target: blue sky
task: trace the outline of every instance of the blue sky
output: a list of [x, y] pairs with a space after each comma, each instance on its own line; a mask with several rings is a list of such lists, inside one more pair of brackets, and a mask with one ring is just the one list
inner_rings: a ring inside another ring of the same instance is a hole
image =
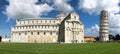
[[[37, 16], [38, 18], [43, 17], [48, 17], [52, 18], [50, 17], [54, 18], [59, 12], [59, 11], [63, 10], [66, 13], [68, 13], [72, 11], [76, 11], [79, 15], [80, 17], [80, 21], [84, 23], [85, 35], [93, 36], [97, 36], [98, 35], [99, 25], [98, 27], [99, 23], [99, 17], [100, 11], [104, 9], [107, 10], [108, 10], [110, 16], [108, 17], [112, 18], [110, 20], [115, 18], [117, 19], [115, 19], [118, 24], [119, 22], [119, 11], [120, 13], [119, 8], [119, 0], [114, 0], [116, 1], [110, 0], [97, 0], [99, 1], [95, 0], [41, 0], [37, 1], [39, 0], [33, 1], [31, 0], [32, 2], [36, 2], [35, 3], [35, 4], [33, 3], [32, 4], [32, 5], [36, 7], [37, 4], [37, 6], [40, 5], [44, 5], [46, 7], [48, 7], [48, 9], [44, 8], [46, 9], [35, 9], [40, 11], [41, 12], [36, 11], [35, 13], [37, 14], [32, 16], [29, 14], [24, 14], [25, 12], [24, 10], [22, 14], [20, 11], [21, 9], [30, 10], [27, 12], [31, 11], [35, 11], [34, 10], [27, 8], [29, 9], [25, 9], [25, 7], [20, 6], [19, 3], [23, 3], [21, 4], [24, 5], [24, 1], [25, 1], [26, 3], [25, 5], [28, 3], [26, 2], [30, 3], [27, 5], [31, 4], [31, 3], [31, 2], [28, 2], [29, 0], [28, 1], [22, 0], [20, 1], [10, 0], [6, 1], [8, 0], [0, 0], [0, 35], [3, 36], [5, 35], [10, 36], [11, 30], [11, 26], [15, 25], [15, 19], [17, 19], [21, 17], [22, 18], [24, 16], [29, 18], [30, 17], [35, 17]], [[112, 30], [111, 31], [112, 34], [119, 33], [118, 29], [117, 32], [113, 32], [117, 30], [114, 30], [116, 29]], [[110, 28], [112, 28], [113, 24], [116, 25], [116, 23], [112, 23], [111, 25], [110, 23]], [[18, 6], [21, 8], [17, 9], [17, 7]], [[12, 4], [16, 4], [17, 5], [12, 5]], [[114, 14], [117, 13], [117, 16]], [[104, 3], [103, 5], [100, 4]], [[112, 8], [116, 7], [115, 8], [115, 9]], [[96, 5], [98, 5], [99, 3], [99, 6]], [[41, 6], [39, 6], [41, 7], [43, 6]], [[119, 25], [118, 27], [120, 27]], [[43, 10], [45, 11], [42, 11]], [[17, 14], [18, 13], [20, 14]]]

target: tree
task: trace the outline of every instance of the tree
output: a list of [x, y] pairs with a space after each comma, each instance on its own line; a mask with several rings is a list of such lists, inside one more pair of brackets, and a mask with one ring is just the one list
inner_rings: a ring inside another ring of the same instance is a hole
[[0, 43], [2, 39], [2, 38], [0, 35]]
[[95, 37], [96, 41], [99, 41], [99, 37]]
[[109, 35], [109, 40], [112, 41], [114, 40], [114, 36], [110, 34]]
[[115, 37], [115, 40], [118, 40], [116, 41], [120, 40], [120, 35], [118, 33]]

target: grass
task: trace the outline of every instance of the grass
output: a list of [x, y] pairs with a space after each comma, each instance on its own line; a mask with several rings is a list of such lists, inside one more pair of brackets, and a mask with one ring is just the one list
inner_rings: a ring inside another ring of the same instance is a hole
[[120, 43], [88, 43], [74, 44], [47, 44], [33, 43], [0, 43], [0, 54], [120, 54]]

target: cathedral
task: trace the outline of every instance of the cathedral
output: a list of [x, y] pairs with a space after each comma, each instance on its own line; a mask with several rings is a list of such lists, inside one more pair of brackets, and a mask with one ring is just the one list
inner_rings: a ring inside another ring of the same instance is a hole
[[11, 31], [12, 29], [11, 34], [11, 39], [12, 37], [11, 41], [14, 42], [20, 42], [35, 43], [80, 43], [84, 42], [84, 24], [78, 19], [80, 19], [78, 14], [75, 11], [68, 14], [65, 14], [65, 13], [61, 11], [55, 18], [33, 18], [17, 19], [16, 21], [16, 25], [12, 26]]

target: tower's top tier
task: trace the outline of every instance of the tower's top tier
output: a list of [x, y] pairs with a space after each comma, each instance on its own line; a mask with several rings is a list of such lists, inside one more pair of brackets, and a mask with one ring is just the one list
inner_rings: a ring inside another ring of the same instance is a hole
[[108, 17], [108, 12], [106, 10], [102, 10], [101, 13], [101, 17]]

